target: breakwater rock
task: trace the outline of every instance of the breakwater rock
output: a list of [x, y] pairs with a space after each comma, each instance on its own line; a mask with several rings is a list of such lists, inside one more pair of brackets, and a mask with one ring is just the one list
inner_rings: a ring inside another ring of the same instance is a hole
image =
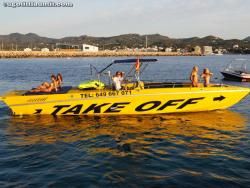
[[190, 52], [185, 53], [173, 52], [141, 52], [121, 51], [106, 51], [92, 52], [72, 51], [52, 51], [48, 52], [34, 51], [29, 52], [21, 51], [0, 51], [0, 58], [53, 58], [74, 57], [104, 57], [115, 56], [113, 57], [120, 56], [201, 56], [201, 54], [194, 53]]

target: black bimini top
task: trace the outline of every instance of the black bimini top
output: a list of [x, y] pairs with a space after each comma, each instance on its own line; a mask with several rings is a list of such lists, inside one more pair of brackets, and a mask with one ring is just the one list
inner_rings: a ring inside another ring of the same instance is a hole
[[[125, 59], [121, 60], [114, 60], [113, 62], [114, 64], [119, 63], [134, 63], [138, 60], [136, 59]], [[159, 60], [156, 59], [139, 59], [139, 62], [155, 62]]]
[[[136, 58], [132, 59], [129, 59], [115, 60], [106, 67], [99, 72], [99, 74], [101, 73], [114, 64], [117, 64], [122, 63], [120, 64], [127, 63], [136, 63], [136, 62], [138, 59], [134, 59]], [[155, 59], [140, 59], [139, 60], [140, 63], [145, 63], [156, 62], [159, 60]]]

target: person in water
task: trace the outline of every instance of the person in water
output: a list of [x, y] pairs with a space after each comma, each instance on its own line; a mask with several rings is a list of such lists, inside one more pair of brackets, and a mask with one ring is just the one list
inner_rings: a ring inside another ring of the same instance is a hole
[[198, 66], [194, 66], [190, 75], [190, 79], [193, 87], [198, 87], [199, 83], [198, 82], [199, 78], [198, 80]]
[[56, 78], [57, 84], [59, 91], [62, 87], [62, 85], [63, 79], [61, 73], [58, 73]]
[[57, 92], [58, 90], [57, 79], [55, 75], [53, 73], [51, 76], [51, 83], [45, 82], [41, 84], [41, 85], [36, 88], [31, 90], [31, 92], [50, 92], [55, 91]]
[[204, 87], [208, 87], [210, 83], [210, 79], [213, 74], [213, 73], [210, 72], [208, 68], [205, 68], [203, 71], [202, 75], [201, 76], [204, 80]]
[[121, 89], [122, 77], [122, 73], [118, 71], [116, 73], [112, 78], [114, 86], [114, 87], [117, 91]]

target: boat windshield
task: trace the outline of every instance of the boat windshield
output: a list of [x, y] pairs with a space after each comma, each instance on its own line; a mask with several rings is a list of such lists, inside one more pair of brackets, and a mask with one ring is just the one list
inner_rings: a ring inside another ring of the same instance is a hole
[[250, 60], [246, 59], [236, 59], [230, 62], [230, 63], [225, 70], [228, 71], [241, 73], [250, 74]]
[[115, 60], [99, 71], [95, 68], [96, 74], [99, 80], [107, 84], [107, 85], [111, 85], [112, 81], [112, 77], [118, 72], [121, 72], [123, 76], [123, 80], [128, 83], [134, 82], [138, 82], [140, 81], [140, 77], [142, 76], [144, 72], [150, 64], [156, 63], [158, 61], [157, 59], [145, 58], [140, 58], [136, 59], [129, 59]]

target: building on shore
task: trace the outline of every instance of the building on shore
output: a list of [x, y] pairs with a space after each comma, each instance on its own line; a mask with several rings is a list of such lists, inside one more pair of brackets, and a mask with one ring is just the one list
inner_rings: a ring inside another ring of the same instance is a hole
[[238, 49], [239, 47], [239, 45], [238, 44], [234, 44], [233, 47], [233, 49]]
[[87, 52], [98, 52], [99, 50], [100, 49], [96, 46], [86, 44], [82, 44], [82, 51]]
[[51, 51], [47, 48], [43, 48], [42, 47], [41, 52], [48, 52]]
[[152, 46], [154, 47], [149, 47], [145, 49], [147, 53], [148, 52], [158, 52], [159, 51], [157, 46]]
[[80, 45], [72, 44], [60, 43], [56, 43], [56, 47], [55, 51], [80, 51]]
[[199, 46], [195, 46], [194, 49], [194, 53], [201, 54], [201, 47]]
[[224, 52], [223, 49], [219, 48], [217, 49], [215, 49], [214, 52], [216, 55], [223, 55]]
[[172, 47], [167, 47], [166, 49], [165, 47], [165, 52], [172, 52]]
[[30, 48], [26, 48], [25, 47], [24, 52], [31, 52], [33, 50]]
[[205, 55], [212, 55], [213, 53], [213, 51], [212, 46], [203, 46], [202, 54], [203, 53]]

